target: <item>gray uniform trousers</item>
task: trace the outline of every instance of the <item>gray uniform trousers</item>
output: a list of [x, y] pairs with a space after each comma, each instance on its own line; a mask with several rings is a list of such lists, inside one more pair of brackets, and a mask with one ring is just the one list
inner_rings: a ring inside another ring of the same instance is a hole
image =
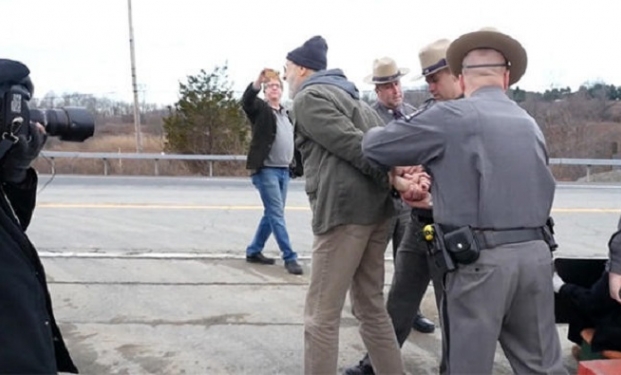
[[553, 286], [551, 281], [552, 269], [552, 258], [548, 245], [543, 241], [531, 241], [521, 243], [509, 244], [482, 251], [478, 260], [470, 265], [460, 265], [456, 271], [445, 275], [445, 294], [442, 303], [443, 350], [448, 365], [443, 374], [492, 374], [496, 346], [499, 342], [514, 372], [518, 374], [567, 374], [560, 355], [560, 343], [555, 323]]
[[391, 221], [391, 224], [388, 241], [391, 241], [392, 245], [393, 255], [393, 259], [396, 259], [397, 250], [403, 239], [405, 232], [407, 226], [410, 220], [410, 207], [401, 200], [401, 198], [393, 198], [393, 202], [396, 212]]
[[[410, 334], [412, 327], [412, 321], [419, 309], [422, 300], [432, 278], [433, 266], [428, 255], [427, 244], [422, 235], [422, 229], [425, 225], [416, 215], [412, 215], [406, 227], [404, 235], [397, 252], [393, 277], [387, 301], [387, 309], [393, 323], [399, 344], [402, 345]], [[437, 306], [439, 307], [443, 292], [440, 274], [433, 274], [433, 282]]]
[[[387, 309], [393, 324], [400, 348], [408, 337], [412, 329], [412, 321], [419, 310], [423, 298], [431, 280], [433, 284], [437, 308], [440, 312], [441, 300], [443, 295], [442, 276], [439, 272], [434, 272], [435, 267], [428, 255], [428, 245], [423, 236], [422, 230], [426, 223], [410, 210], [410, 219], [407, 223], [403, 237], [396, 253], [394, 274], [387, 300]], [[440, 372], [444, 371], [446, 365], [443, 355], [440, 364]]]
[[[393, 251], [393, 259], [395, 266], [395, 273], [397, 270], [396, 264], [398, 250], [403, 241], [407, 228], [411, 226], [411, 221], [415, 221], [412, 231], [419, 234], [425, 224], [419, 224], [417, 216], [413, 214], [412, 209], [399, 198], [394, 198], [396, 214], [393, 218], [390, 231]], [[410, 315], [412, 321], [420, 313], [420, 304], [430, 280], [429, 271], [429, 267], [425, 267], [422, 260], [414, 262], [407, 262], [405, 266], [420, 274], [421, 277], [416, 281], [418, 284], [410, 289], [417, 291], [416, 295], [421, 293], [414, 315]], [[414, 234], [408, 237], [408, 243], [405, 245], [406, 251], [412, 250], [426, 253], [426, 247], [418, 243], [418, 239]], [[409, 303], [406, 311], [395, 312], [400, 318], [404, 318], [405, 314], [409, 314]], [[401, 277], [397, 279], [393, 276], [393, 285], [398, 282], [401, 283], [410, 281]], [[436, 294], [438, 312], [439, 310], [440, 294]], [[394, 298], [409, 298], [409, 296], [402, 295], [398, 295]], [[387, 303], [387, 308], [389, 308], [390, 299]], [[410, 322], [410, 331], [413, 325]], [[408, 331], [403, 341], [407, 338]], [[403, 286], [397, 286], [400, 290]], [[400, 341], [400, 346], [404, 343]]]

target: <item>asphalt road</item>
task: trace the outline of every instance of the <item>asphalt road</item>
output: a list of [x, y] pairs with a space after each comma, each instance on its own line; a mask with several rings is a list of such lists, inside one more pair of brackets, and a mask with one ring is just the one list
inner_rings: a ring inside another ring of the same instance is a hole
[[[244, 261], [244, 250], [262, 213], [259, 196], [247, 179], [57, 176], [38, 194], [38, 206], [28, 233], [42, 255], [58, 320], [79, 368], [86, 374], [301, 374], [303, 343], [303, 308], [308, 276], [293, 276], [286, 273], [280, 261], [276, 266], [247, 265]], [[609, 185], [560, 185], [557, 190], [553, 213], [557, 224], [558, 256], [587, 257], [605, 257], [607, 241], [621, 215], [621, 187]], [[306, 272], [312, 237], [310, 230], [310, 213], [301, 180], [290, 184], [286, 217], [294, 248], [299, 252]], [[414, 374], [436, 374], [440, 345], [440, 331], [433, 334], [412, 333], [402, 352], [407, 370]], [[365, 351], [347, 301], [341, 325], [339, 367], [357, 362]], [[559, 326], [567, 368], [575, 370], [576, 365], [569, 356], [570, 343], [564, 338], [566, 326]], [[437, 322], [431, 287], [423, 304], [423, 312]], [[511, 374], [511, 369], [499, 349], [494, 374]], [[278, 249], [271, 239], [265, 253], [278, 257]], [[386, 259], [387, 281], [392, 278], [392, 261]], [[40, 176], [41, 188], [51, 176]]]
[[[143, 177], [85, 177], [57, 176], [38, 196], [38, 204], [30, 231], [31, 238], [38, 244], [39, 250], [52, 252], [149, 253], [196, 253], [205, 255], [238, 257], [242, 255], [262, 214], [262, 207], [258, 194], [247, 179], [165, 178]], [[561, 247], [558, 254], [572, 256], [604, 255], [607, 237], [616, 224], [621, 213], [621, 187], [612, 185], [559, 185], [552, 212], [556, 221], [557, 239]], [[294, 181], [289, 188], [286, 218], [294, 249], [303, 257], [308, 257], [312, 240], [310, 228], [311, 214], [301, 181]], [[274, 241], [269, 240], [267, 251], [277, 255], [278, 250]], [[41, 186], [49, 180], [49, 176], [41, 176]]]

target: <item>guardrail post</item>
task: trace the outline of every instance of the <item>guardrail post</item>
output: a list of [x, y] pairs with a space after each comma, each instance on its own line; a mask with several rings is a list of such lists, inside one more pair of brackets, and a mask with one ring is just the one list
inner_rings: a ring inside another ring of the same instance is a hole
[[209, 177], [213, 177], [213, 161], [209, 161]]
[[154, 159], [155, 164], [154, 167], [154, 172], [155, 176], [159, 176], [159, 170], [158, 163], [159, 159]]
[[55, 159], [54, 157], [50, 157], [51, 165], [51, 174], [54, 175], [55, 173]]
[[586, 170], [586, 181], [589, 182], [590, 182], [590, 173], [591, 165], [588, 165], [587, 163]]
[[104, 166], [104, 175], [108, 176], [108, 160], [106, 158], [102, 158]]

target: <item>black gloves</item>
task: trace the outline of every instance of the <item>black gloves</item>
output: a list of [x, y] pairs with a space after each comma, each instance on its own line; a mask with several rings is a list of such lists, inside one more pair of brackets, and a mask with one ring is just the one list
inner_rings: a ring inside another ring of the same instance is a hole
[[0, 182], [18, 184], [22, 183], [26, 178], [28, 170], [33, 160], [37, 158], [47, 139], [47, 136], [41, 128], [32, 122], [28, 127], [28, 131], [26, 135], [20, 134], [17, 141], [8, 151], [0, 161]]

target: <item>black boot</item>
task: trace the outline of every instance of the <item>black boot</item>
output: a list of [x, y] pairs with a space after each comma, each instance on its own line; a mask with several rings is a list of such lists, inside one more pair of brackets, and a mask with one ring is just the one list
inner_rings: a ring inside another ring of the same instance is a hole
[[269, 258], [265, 256], [261, 253], [257, 253], [249, 256], [247, 255], [246, 257], [246, 261], [250, 263], [254, 263], [266, 265], [272, 265], [276, 262], [273, 258]]
[[423, 316], [423, 315], [419, 313], [414, 319], [412, 326], [413, 328], [414, 329], [422, 333], [433, 333], [435, 329], [435, 324], [430, 320]]
[[303, 270], [296, 260], [293, 260], [285, 262], [285, 267], [290, 274], [298, 275], [302, 275], [303, 274]]
[[367, 353], [364, 358], [356, 365], [349, 367], [344, 370], [343, 375], [373, 375], [375, 374], [368, 355]]

